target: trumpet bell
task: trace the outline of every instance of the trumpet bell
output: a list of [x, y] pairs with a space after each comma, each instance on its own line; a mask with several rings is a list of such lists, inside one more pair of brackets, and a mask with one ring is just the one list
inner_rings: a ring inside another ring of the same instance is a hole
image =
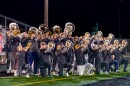
[[102, 31], [98, 31], [97, 34], [98, 37], [102, 37], [103, 35]]
[[66, 42], [66, 46], [69, 47], [73, 46], [72, 45], [72, 41], [68, 40]]
[[43, 34], [42, 30], [38, 29], [38, 32], [37, 30], [36, 35], [42, 35]]
[[111, 32], [110, 34], [109, 32], [108, 37], [110, 40], [114, 38], [114, 36]]
[[48, 44], [48, 48], [52, 50], [55, 48], [55, 43], [53, 42], [49, 42]]
[[80, 48], [80, 44], [76, 44], [74, 47], [76, 50]]

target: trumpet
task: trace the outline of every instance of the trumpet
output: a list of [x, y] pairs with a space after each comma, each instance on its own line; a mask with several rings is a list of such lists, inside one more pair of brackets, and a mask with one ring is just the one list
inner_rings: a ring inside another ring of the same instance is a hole
[[53, 42], [49, 42], [47, 46], [47, 50], [44, 52], [51, 52], [55, 47], [55, 43]]
[[99, 52], [103, 52], [105, 49], [106, 48], [99, 48]]
[[114, 46], [113, 45], [110, 49], [111, 54], [114, 50], [116, 50], [116, 47]]
[[97, 34], [98, 37], [102, 37], [103, 35], [104, 34], [100, 31], [98, 31]]
[[69, 47], [68, 47], [66, 45], [62, 46], [63, 48], [62, 53], [64, 53], [68, 51], [69, 49]]
[[119, 51], [122, 51], [125, 47], [124, 45], [123, 47], [122, 43], [120, 46], [119, 44]]
[[87, 47], [83, 47], [82, 46], [81, 51], [86, 51]]
[[108, 34], [108, 39], [111, 40], [114, 38], [114, 35], [111, 33]]

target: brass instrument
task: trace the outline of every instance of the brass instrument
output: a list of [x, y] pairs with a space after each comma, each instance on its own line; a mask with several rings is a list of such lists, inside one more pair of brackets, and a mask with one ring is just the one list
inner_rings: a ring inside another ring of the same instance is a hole
[[65, 44], [65, 46], [69, 47], [68, 48], [73, 46], [73, 45], [72, 41], [68, 40], [67, 40]]
[[100, 31], [98, 31], [97, 34], [98, 37], [102, 37], [103, 35], [104, 34]]
[[102, 52], [107, 49], [105, 47], [101, 47], [100, 49], [99, 47], [99, 52]]
[[39, 29], [38, 29], [36, 33], [36, 35], [42, 35], [43, 33], [43, 31]]
[[9, 29], [12, 31], [18, 30], [19, 28], [18, 24], [17, 24], [13, 22], [14, 23], [10, 23], [9, 25]]
[[80, 44], [76, 44], [74, 47], [75, 50], [79, 49], [81, 46]]
[[56, 25], [52, 28], [52, 29], [54, 33], [58, 33], [57, 34], [61, 33], [62, 29], [60, 26]]
[[33, 27], [30, 27], [28, 33], [31, 37], [32, 34], [36, 34], [37, 32], [37, 28]]
[[116, 47], [113, 45], [111, 45], [110, 52], [111, 54], [115, 49], [116, 51]]
[[65, 28], [69, 28], [67, 30], [70, 32], [74, 32], [75, 30], [75, 25], [73, 23], [69, 22], [68, 22], [65, 24]]
[[125, 46], [121, 44], [120, 46], [119, 44], [119, 51], [122, 51], [125, 47]]
[[127, 46], [128, 45], [128, 41], [126, 40], [122, 40], [122, 45]]
[[82, 46], [81, 51], [86, 51], [87, 47], [83, 47]]
[[53, 42], [49, 42], [48, 44], [48, 48], [52, 50], [55, 48], [55, 43]]
[[85, 32], [85, 36], [84, 34], [86, 40], [88, 38], [91, 36], [89, 32]]
[[10, 31], [14, 34], [12, 35], [15, 36], [19, 34], [20, 34], [20, 32], [19, 25], [13, 22], [14, 23], [10, 23], [9, 26]]
[[65, 44], [66, 45], [62, 45], [63, 51], [62, 49], [62, 53], [64, 53], [68, 51], [73, 45], [71, 41], [69, 40], [67, 40]]
[[47, 50], [44, 52], [51, 52], [55, 47], [55, 43], [53, 42], [49, 42], [47, 45]]
[[69, 49], [70, 48], [65, 45], [63, 46], [62, 44], [63, 50], [62, 48], [62, 53], [64, 53], [68, 51]]
[[48, 30], [49, 32], [49, 29], [47, 25], [43, 24], [42, 23], [39, 27], [39, 32], [40, 30], [42, 34], [47, 32]]
[[108, 39], [111, 40], [114, 38], [114, 35], [111, 33], [108, 34]]
[[27, 45], [28, 46], [24, 47], [24, 51], [26, 51], [30, 48], [32, 44], [31, 43], [27, 43]]

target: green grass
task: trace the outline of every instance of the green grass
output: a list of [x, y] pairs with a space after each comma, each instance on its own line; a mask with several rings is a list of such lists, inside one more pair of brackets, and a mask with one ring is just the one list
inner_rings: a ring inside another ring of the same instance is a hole
[[[46, 78], [38, 77], [33, 76], [29, 78], [21, 77], [4, 78], [0, 78], [0, 86], [76, 86], [85, 84], [94, 82], [102, 80], [110, 79], [120, 77], [127, 75], [129, 75], [130, 74], [130, 70], [129, 68], [127, 73], [122, 72], [122, 70], [123, 66], [121, 66], [120, 69], [121, 72], [119, 73], [111, 73], [108, 75], [103, 74], [99, 75], [95, 75], [89, 76], [88, 75], [82, 76], [72, 76], [72, 75], [68, 77], [56, 77], [56, 76], [51, 78], [47, 77]], [[130, 65], [127, 67], [130, 68]]]

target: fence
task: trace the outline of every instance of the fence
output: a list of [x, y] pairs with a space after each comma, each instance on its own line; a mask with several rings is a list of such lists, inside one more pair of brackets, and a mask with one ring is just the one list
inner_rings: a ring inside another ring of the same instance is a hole
[[1, 24], [3, 28], [8, 29], [9, 29], [9, 24], [13, 22], [17, 23], [19, 25], [20, 29], [22, 29], [27, 32], [28, 28], [32, 27], [32, 26], [21, 22], [11, 18], [3, 15], [1, 13], [0, 15], [0, 24]]

